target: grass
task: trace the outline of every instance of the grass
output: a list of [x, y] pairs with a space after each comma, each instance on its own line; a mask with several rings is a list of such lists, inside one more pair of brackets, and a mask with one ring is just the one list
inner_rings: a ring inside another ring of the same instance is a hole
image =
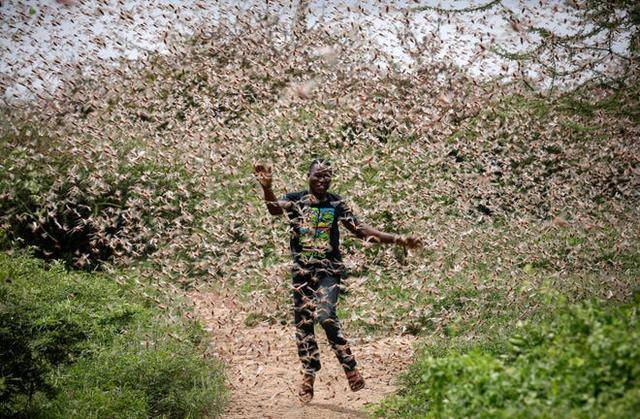
[[221, 367], [215, 359], [205, 355], [207, 336], [200, 326], [190, 319], [186, 306], [163, 286], [142, 283], [134, 275], [118, 274], [92, 274], [67, 271], [60, 262], [45, 266], [41, 261], [22, 254], [0, 253], [0, 398], [0, 416], [31, 417], [189, 417], [218, 416], [226, 399]]

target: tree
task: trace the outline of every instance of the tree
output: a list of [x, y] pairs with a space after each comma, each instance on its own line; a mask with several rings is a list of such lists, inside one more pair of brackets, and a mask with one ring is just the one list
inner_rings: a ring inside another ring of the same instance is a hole
[[[573, 85], [596, 79], [608, 83], [624, 84], [630, 76], [635, 80], [640, 49], [640, 3], [632, 0], [620, 0], [604, 2], [595, 0], [580, 1], [569, 0], [563, 4], [541, 0], [538, 7], [525, 4], [518, 10], [509, 7], [501, 0], [493, 0], [484, 4], [458, 9], [424, 6], [413, 8], [414, 12], [430, 10], [447, 17], [463, 14], [496, 12], [509, 22], [511, 29], [518, 34], [513, 45], [505, 45], [495, 41], [485, 50], [517, 65], [516, 75], [527, 84], [537, 81], [547, 81], [551, 90], [558, 84]], [[539, 14], [540, 10], [550, 11], [561, 16], [566, 16], [563, 28], [567, 33], [563, 33], [556, 27], [532, 22], [531, 16]], [[537, 74], [537, 80], [531, 74]]]

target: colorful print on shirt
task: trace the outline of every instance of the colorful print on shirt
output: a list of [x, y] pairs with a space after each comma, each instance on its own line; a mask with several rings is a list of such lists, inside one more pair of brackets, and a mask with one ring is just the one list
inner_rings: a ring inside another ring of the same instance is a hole
[[300, 241], [302, 248], [301, 256], [308, 258], [324, 258], [326, 254], [331, 251], [330, 234], [335, 215], [335, 208], [323, 208], [309, 207], [304, 210], [303, 220], [300, 229]]

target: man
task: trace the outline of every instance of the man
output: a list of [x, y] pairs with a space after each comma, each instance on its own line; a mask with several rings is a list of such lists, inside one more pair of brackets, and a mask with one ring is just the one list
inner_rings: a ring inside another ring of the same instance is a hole
[[355, 360], [348, 343], [342, 334], [341, 326], [336, 314], [336, 304], [338, 299], [340, 279], [344, 272], [339, 245], [339, 234], [338, 221], [359, 238], [378, 243], [396, 244], [412, 248], [421, 245], [420, 239], [412, 236], [407, 237], [379, 231], [359, 221], [339, 196], [328, 192], [333, 177], [329, 162], [318, 159], [311, 162], [308, 174], [309, 190], [287, 193], [278, 200], [272, 189], [272, 174], [269, 168], [259, 164], [255, 166], [256, 176], [262, 187], [267, 208], [271, 215], [288, 214], [291, 230], [290, 246], [294, 263], [292, 271], [294, 312], [298, 353], [303, 367], [303, 380], [298, 393], [301, 400], [306, 403], [312, 400], [315, 374], [321, 368], [318, 348], [314, 333], [314, 317], [322, 325], [332, 348], [345, 372], [352, 392], [364, 388], [364, 380], [357, 369]]

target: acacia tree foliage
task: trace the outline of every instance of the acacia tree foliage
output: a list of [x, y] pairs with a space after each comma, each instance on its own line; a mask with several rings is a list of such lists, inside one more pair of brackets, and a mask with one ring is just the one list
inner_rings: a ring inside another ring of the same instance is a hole
[[[517, 77], [531, 87], [531, 69], [539, 80], [545, 80], [552, 89], [558, 81], [566, 86], [594, 79], [607, 82], [624, 83], [629, 77], [636, 81], [637, 75], [638, 56], [640, 49], [640, 6], [637, 1], [621, 0], [604, 2], [595, 0], [558, 2], [541, 1], [536, 4], [522, 2], [513, 9], [500, 0], [495, 0], [479, 5], [455, 9], [441, 7], [419, 6], [414, 8], [413, 12], [432, 11], [444, 16], [476, 14], [481, 16], [496, 13], [508, 21], [514, 33], [510, 46], [494, 41], [486, 50], [517, 64]], [[562, 13], [567, 16], [561, 26], [553, 26], [531, 17], [548, 8], [554, 13]]]

